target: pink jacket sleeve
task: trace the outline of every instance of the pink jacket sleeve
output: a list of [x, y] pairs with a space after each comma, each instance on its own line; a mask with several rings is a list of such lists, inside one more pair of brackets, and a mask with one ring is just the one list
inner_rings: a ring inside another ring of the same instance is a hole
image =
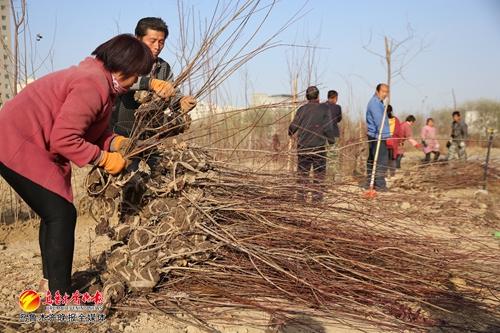
[[422, 126], [421, 132], [421, 136], [422, 140], [426, 141], [424, 140], [428, 139], [428, 135], [427, 131], [428, 133], [426, 126], [424, 126], [423, 128]]
[[114, 133], [109, 129], [106, 129], [106, 130], [98, 140], [96, 143], [100, 148], [101, 149], [106, 151], [110, 151], [110, 147], [112, 140], [118, 135]]
[[72, 82], [69, 88], [69, 92], [54, 123], [50, 137], [50, 151], [58, 154], [68, 159], [80, 167], [84, 166], [95, 160], [99, 155], [101, 150], [98, 146], [86, 141], [83, 137], [86, 131], [97, 118], [103, 107], [103, 101], [96, 86], [98, 84], [88, 78], [81, 78]]

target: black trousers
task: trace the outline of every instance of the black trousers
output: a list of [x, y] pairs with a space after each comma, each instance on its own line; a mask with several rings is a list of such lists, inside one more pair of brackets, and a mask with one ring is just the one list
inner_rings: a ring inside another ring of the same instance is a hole
[[[323, 199], [324, 186], [324, 182], [326, 174], [326, 152], [324, 147], [315, 149], [299, 150], [298, 159], [298, 181], [300, 185], [298, 193], [298, 200], [306, 200], [308, 191], [311, 191], [313, 201], [319, 201]], [[312, 180], [310, 176], [311, 167], [313, 173]]]
[[402, 154], [399, 154], [396, 159], [396, 168], [399, 169], [401, 168], [401, 163], [403, 156]]
[[435, 154], [434, 155], [433, 161], [435, 162], [439, 160], [440, 152], [438, 151], [431, 151], [433, 152], [426, 153], [425, 156], [424, 162], [427, 163], [429, 163], [431, 160], [431, 154]]
[[62, 197], [46, 189], [26, 178], [18, 174], [0, 163], [0, 174], [41, 219], [39, 234], [39, 244], [41, 252], [43, 273], [44, 278], [48, 279], [49, 283], [49, 288], [52, 294], [58, 291], [63, 295], [65, 293], [71, 293], [71, 276], [74, 247], [74, 236], [77, 214], [75, 206]]
[[[374, 184], [375, 188], [386, 188], [386, 182], [385, 177], [387, 169], [388, 159], [388, 152], [385, 139], [380, 142], [379, 152], [378, 156], [375, 177], [375, 182]], [[368, 136], [369, 146], [369, 155], [367, 159], [367, 185], [369, 186], [370, 184], [375, 155], [377, 143], [377, 139], [370, 136]]]
[[[126, 216], [135, 214], [141, 207], [140, 206], [142, 199], [147, 189], [144, 184], [147, 183], [148, 177], [140, 173], [136, 173], [123, 188], [123, 200], [120, 205], [120, 217], [123, 222]], [[138, 171], [140, 160], [144, 159], [150, 168], [152, 176], [156, 172], [157, 166], [161, 159], [160, 152], [154, 151], [146, 156], [142, 156], [138, 158], [132, 158], [131, 161], [126, 170], [129, 172]]]
[[388, 148], [388, 172], [390, 176], [394, 176], [396, 172], [397, 166], [397, 157], [394, 156], [394, 151], [391, 147], [391, 149]]

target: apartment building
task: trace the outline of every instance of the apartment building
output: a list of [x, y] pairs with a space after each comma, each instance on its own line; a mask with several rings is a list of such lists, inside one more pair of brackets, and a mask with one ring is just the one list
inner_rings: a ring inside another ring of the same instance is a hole
[[0, 106], [5, 101], [12, 97], [13, 87], [12, 77], [13, 79], [11, 48], [10, 9], [10, 0], [0, 0]]

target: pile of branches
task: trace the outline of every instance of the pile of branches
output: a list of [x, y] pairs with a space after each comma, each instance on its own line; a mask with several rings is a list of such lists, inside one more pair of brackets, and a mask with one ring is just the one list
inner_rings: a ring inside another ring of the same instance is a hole
[[[474, 187], [480, 188], [485, 184], [484, 171], [485, 167], [484, 162], [475, 160], [470, 160], [466, 161], [455, 161], [434, 163], [419, 165], [404, 171], [403, 176], [394, 181], [393, 186], [403, 189], [410, 189], [431, 192], [442, 190], [459, 189]], [[500, 170], [497, 163], [490, 163], [488, 169], [487, 184], [497, 188], [500, 184]]]
[[[227, 309], [244, 309], [268, 312], [278, 326], [291, 318], [305, 314], [332, 320], [346, 319], [360, 321], [399, 331], [403, 328], [423, 329], [440, 323], [434, 312], [447, 312], [450, 305], [474, 306], [486, 313], [497, 311], [500, 288], [497, 279], [498, 257], [486, 250], [455, 250], [455, 243], [420, 232], [397, 218], [381, 202], [367, 202], [361, 194], [340, 187], [331, 191], [322, 204], [312, 204], [297, 200], [295, 195], [301, 186], [291, 174], [268, 174], [229, 166], [216, 160], [204, 149], [172, 138], [190, 127], [189, 114], [169, 109], [169, 102], [147, 95], [135, 97], [143, 103], [136, 111], [136, 120], [129, 145], [122, 153], [132, 164], [118, 177], [109, 176], [96, 167], [87, 175], [86, 188], [91, 200], [90, 212], [97, 222], [96, 233], [108, 235], [116, 244], [93, 260], [100, 273], [98, 288], [103, 290], [108, 309], [161, 311], [168, 315], [181, 312], [194, 324], [208, 331], [214, 331], [208, 319], [235, 321], [227, 316]], [[188, 47], [192, 31], [182, 30], [181, 45], [183, 70], [173, 84], [177, 87], [188, 87], [191, 94], [199, 98], [206, 96], [251, 58], [276, 45], [275, 36], [296, 19], [292, 17], [276, 34], [256, 44], [254, 37], [266, 21], [276, 1], [266, 4], [256, 0], [245, 0], [234, 5], [217, 2], [217, 8], [197, 39], [196, 46]], [[248, 38], [242, 38], [250, 27], [254, 27]]]
[[[92, 199], [91, 213], [98, 222], [96, 233], [110, 236], [116, 243], [94, 260], [101, 273], [97, 287], [104, 292], [108, 309], [162, 311], [168, 314], [182, 312], [188, 315], [193, 323], [209, 331], [213, 331], [207, 320], [216, 316], [223, 321], [225, 309], [248, 309], [270, 313], [275, 323], [283, 323], [299, 314], [307, 314], [333, 320], [341, 318], [361, 321], [391, 329], [406, 327], [419, 329], [440, 324], [434, 311], [448, 312], [447, 308], [458, 303], [466, 306], [473, 304], [484, 312], [494, 312], [498, 304], [499, 285], [497, 279], [498, 258], [489, 251], [455, 251], [453, 242], [421, 233], [392, 218], [390, 212], [379, 203], [366, 201], [362, 195], [338, 188], [321, 204], [312, 204], [296, 200], [295, 194], [301, 185], [289, 174], [267, 174], [230, 168], [214, 159], [203, 149], [169, 137], [150, 145], [130, 147], [129, 157], [137, 166], [117, 177], [111, 177], [94, 168], [86, 178], [86, 187]], [[156, 100], [142, 104], [138, 111], [155, 110]]]

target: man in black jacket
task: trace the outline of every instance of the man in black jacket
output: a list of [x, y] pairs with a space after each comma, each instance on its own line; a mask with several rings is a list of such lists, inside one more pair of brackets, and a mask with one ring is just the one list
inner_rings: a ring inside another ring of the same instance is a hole
[[[328, 99], [325, 103], [328, 107], [331, 113], [332, 121], [331, 125], [333, 129], [333, 133], [335, 138], [340, 138], [340, 132], [338, 123], [342, 120], [342, 111], [341, 106], [337, 104], [338, 100], [338, 93], [334, 90], [330, 90], [327, 95]], [[330, 169], [333, 174], [333, 177], [339, 179], [340, 175], [340, 166], [339, 155], [335, 147], [335, 142], [327, 148], [327, 153], [328, 169]]]
[[[299, 189], [298, 196], [298, 200], [306, 200], [307, 194], [311, 190], [310, 185], [314, 187], [312, 190], [312, 197], [313, 201], [320, 201], [323, 197], [323, 186], [326, 170], [326, 152], [325, 147], [327, 143], [333, 143], [335, 136], [332, 124], [332, 118], [331, 113], [327, 105], [319, 103], [319, 91], [315, 86], [307, 87], [306, 96], [308, 103], [301, 106], [297, 111], [293, 122], [290, 124], [288, 132], [290, 136], [297, 134], [298, 138], [297, 146], [298, 158], [298, 171], [299, 183], [303, 187]], [[309, 176], [312, 166], [313, 174], [312, 185]]]
[[338, 95], [337, 91], [333, 90], [329, 90], [327, 95], [328, 99], [325, 103], [328, 107], [331, 113], [332, 121], [331, 125], [332, 125], [335, 138], [339, 138], [340, 134], [338, 123], [341, 122], [342, 118], [342, 111], [341, 106], [337, 104], [338, 100]]
[[[135, 29], [135, 36], [149, 47], [156, 60], [150, 75], [139, 77], [138, 81], [132, 86], [128, 92], [116, 98], [113, 112], [110, 123], [110, 128], [117, 134], [129, 137], [132, 131], [135, 119], [134, 112], [141, 105], [135, 100], [134, 95], [136, 91], [153, 91], [159, 96], [170, 101], [167, 113], [171, 113], [175, 115], [186, 113], [196, 106], [196, 100], [191, 96], [183, 96], [179, 89], [173, 87], [174, 77], [169, 64], [159, 56], [164, 46], [165, 41], [168, 36], [168, 28], [165, 22], [161, 18], [151, 17], [147, 17], [139, 20]], [[148, 127], [158, 127], [162, 126], [167, 118], [165, 114], [164, 110], [160, 110]], [[177, 116], [169, 118], [180, 118]]]
[[[129, 138], [134, 128], [136, 110], [140, 105], [134, 97], [136, 91], [153, 91], [160, 97], [169, 102], [165, 110], [160, 110], [149, 119], [147, 126], [154, 129], [159, 128], [168, 122], [176, 122], [172, 124], [174, 128], [173, 135], [181, 132], [189, 125], [189, 119], [187, 113], [196, 106], [196, 100], [191, 96], [183, 96], [179, 89], [173, 86], [174, 77], [169, 64], [159, 56], [164, 46], [168, 33], [168, 28], [166, 24], [161, 18], [147, 17], [139, 20], [135, 29], [135, 36], [149, 47], [155, 59], [150, 75], [140, 77], [127, 93], [118, 96], [115, 101], [114, 108], [110, 122], [110, 127], [113, 132]], [[123, 190], [123, 201], [120, 210], [122, 216], [126, 216], [128, 212], [132, 211], [138, 207], [146, 190], [144, 184], [140, 179], [149, 177], [138, 172], [127, 184]], [[130, 171], [137, 170], [141, 157], [145, 157], [147, 163], [154, 173], [160, 156], [156, 150], [151, 150], [138, 158], [133, 158], [126, 169]], [[157, 134], [155, 130], [149, 130], [143, 132], [139, 140], [144, 140]]]

